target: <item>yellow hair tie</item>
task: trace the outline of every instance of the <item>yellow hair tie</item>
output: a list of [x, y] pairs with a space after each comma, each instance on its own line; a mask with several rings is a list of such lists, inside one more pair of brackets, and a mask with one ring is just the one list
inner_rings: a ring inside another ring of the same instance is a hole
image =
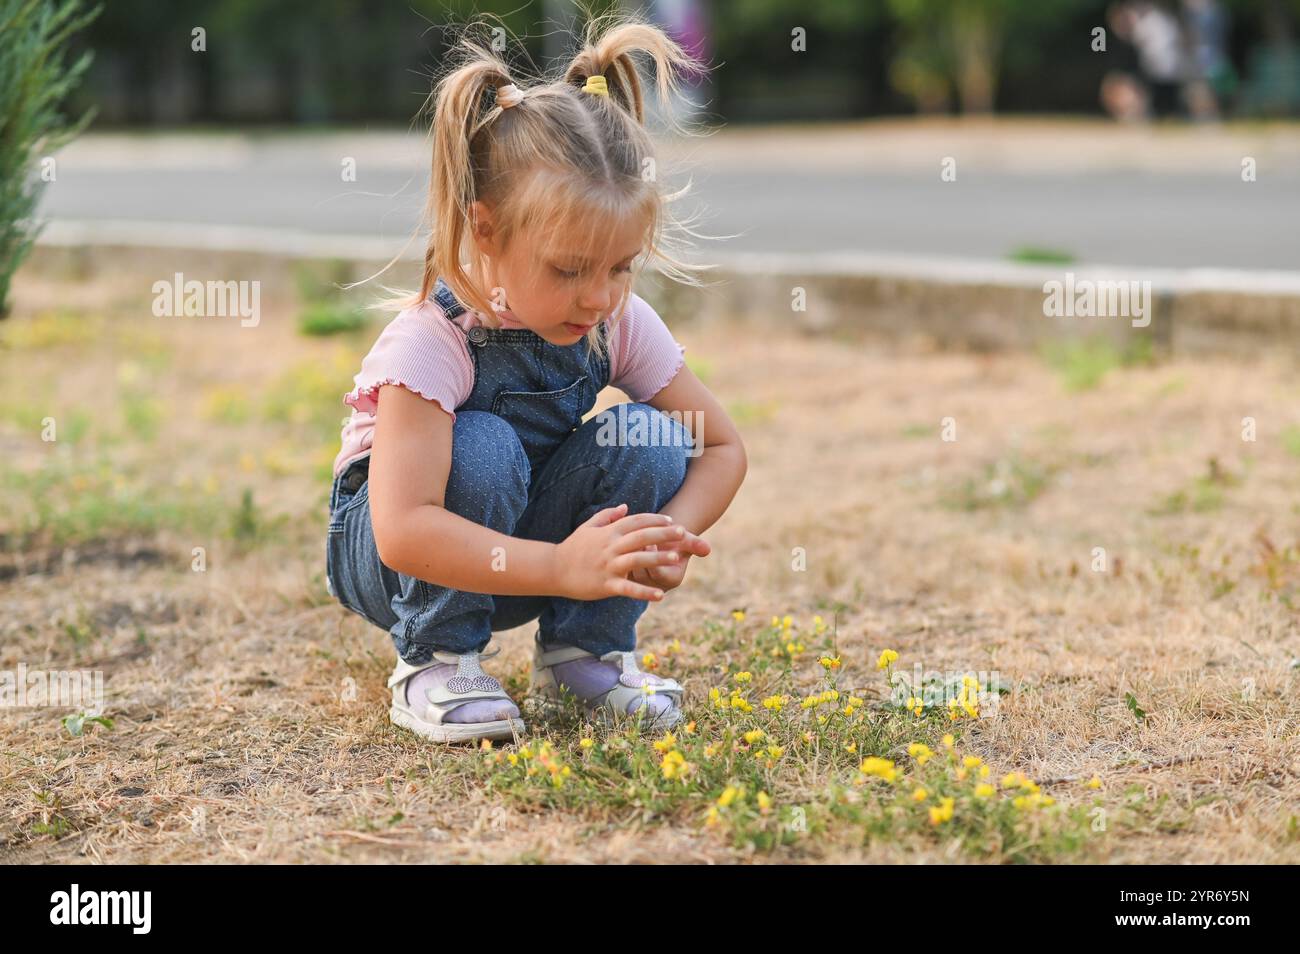
[[582, 88], [582, 92], [609, 97], [608, 88], [605, 76], [601, 75], [588, 76], [585, 86]]

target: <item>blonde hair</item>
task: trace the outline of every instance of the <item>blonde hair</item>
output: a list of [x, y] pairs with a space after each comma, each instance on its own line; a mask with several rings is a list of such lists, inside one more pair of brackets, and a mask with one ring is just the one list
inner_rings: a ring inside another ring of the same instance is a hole
[[[679, 92], [679, 73], [708, 70], [658, 28], [624, 15], [608, 14], [588, 21], [583, 46], [558, 78], [525, 84], [492, 48], [462, 36], [451, 69], [438, 81], [425, 107], [431, 110], [432, 169], [422, 225], [428, 232], [420, 291], [382, 304], [388, 308], [413, 307], [428, 299], [440, 277], [463, 304], [482, 313], [490, 328], [500, 326], [491, 299], [483, 292], [489, 286], [484, 258], [472, 242], [472, 204], [481, 201], [492, 210], [493, 231], [503, 245], [526, 231], [545, 245], [563, 234], [586, 235], [591, 252], [602, 246], [603, 223], [639, 214], [647, 222], [645, 244], [613, 317], [617, 322], [627, 306], [633, 284], [652, 259], [670, 279], [696, 287], [703, 284], [694, 273], [715, 266], [685, 263], [679, 256], [700, 234], [667, 207], [690, 187], [671, 193], [660, 189], [653, 144], [645, 123], [645, 100], [637, 56], [648, 56], [653, 61], [660, 98], [669, 105]], [[581, 92], [591, 76], [605, 77], [608, 96]], [[504, 108], [486, 94], [509, 85], [514, 104]], [[586, 336], [592, 348], [600, 348], [600, 321]], [[691, 132], [669, 118], [670, 129]]]

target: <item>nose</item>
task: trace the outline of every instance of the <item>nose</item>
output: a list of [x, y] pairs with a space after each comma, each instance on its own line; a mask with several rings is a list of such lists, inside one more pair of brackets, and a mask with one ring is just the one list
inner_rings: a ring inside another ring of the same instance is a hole
[[620, 283], [609, 278], [601, 278], [587, 285], [582, 289], [577, 302], [579, 308], [584, 311], [590, 311], [597, 321], [607, 315], [613, 308], [621, 293]]

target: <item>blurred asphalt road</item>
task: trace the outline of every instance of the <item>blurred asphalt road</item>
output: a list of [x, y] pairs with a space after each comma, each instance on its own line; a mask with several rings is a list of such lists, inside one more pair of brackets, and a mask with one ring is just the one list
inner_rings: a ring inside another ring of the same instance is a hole
[[[692, 143], [694, 198], [709, 214], [700, 227], [708, 233], [743, 233], [720, 246], [731, 251], [793, 252], [866, 251], [998, 260], [1024, 246], [1070, 253], [1081, 263], [1300, 270], [1300, 129], [1280, 128], [1132, 130], [1091, 122], [999, 121], [990, 124], [865, 123], [852, 126], [729, 131]], [[326, 133], [126, 135], [87, 135], [60, 153], [56, 180], [47, 186], [41, 213], [49, 218], [87, 222], [109, 220], [254, 226], [324, 234], [363, 235], [392, 239], [396, 252], [417, 222], [427, 170], [423, 139], [401, 133], [341, 130]], [[940, 180], [943, 158], [956, 159], [956, 181]], [[1242, 181], [1242, 161], [1249, 156], [1256, 164], [1256, 181]], [[341, 172], [348, 158], [356, 163], [356, 181], [343, 181]], [[679, 148], [667, 147], [664, 159], [688, 156]]]

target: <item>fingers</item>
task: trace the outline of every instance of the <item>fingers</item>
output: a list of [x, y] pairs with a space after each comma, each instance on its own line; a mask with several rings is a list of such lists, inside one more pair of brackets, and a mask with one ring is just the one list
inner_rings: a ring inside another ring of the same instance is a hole
[[668, 550], [639, 550], [634, 552], [624, 554], [613, 561], [610, 566], [622, 576], [638, 568], [677, 564], [682, 559], [676, 551]]
[[628, 533], [618, 539], [615, 543], [615, 552], [622, 553], [638, 549], [642, 549], [648, 545], [659, 544], [670, 546], [683, 538], [685, 531], [681, 526], [674, 527], [653, 527]]
[[627, 508], [627, 504], [623, 503], [612, 507], [600, 510], [595, 513], [585, 521], [585, 525], [594, 526], [602, 526], [613, 522], [621, 517]]
[[664, 590], [639, 584], [625, 578], [610, 580], [610, 591], [612, 595], [625, 596], [633, 599], [655, 601], [663, 600]]
[[666, 515], [645, 512], [626, 516], [613, 522], [613, 526], [617, 528], [620, 533], [626, 533], [646, 527], [666, 527], [672, 525], [672, 519]]

